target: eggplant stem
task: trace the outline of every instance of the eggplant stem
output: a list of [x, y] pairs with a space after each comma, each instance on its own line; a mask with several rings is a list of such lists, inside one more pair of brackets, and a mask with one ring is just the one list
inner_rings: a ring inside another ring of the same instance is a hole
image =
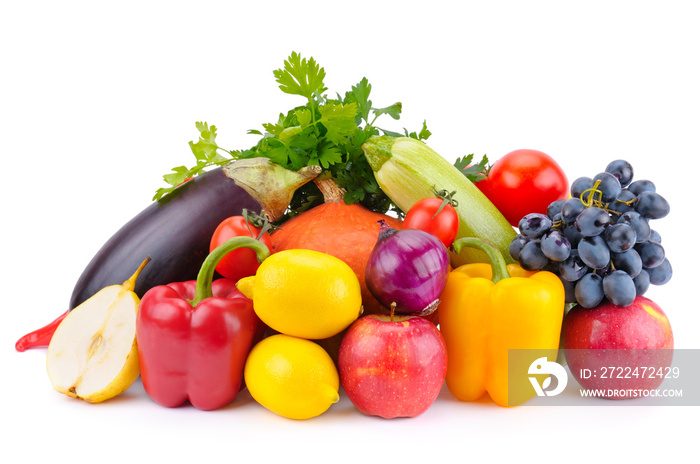
[[223, 168], [225, 175], [233, 180], [261, 205], [263, 214], [272, 224], [283, 216], [287, 210], [296, 190], [319, 175], [322, 170], [320, 166], [306, 166], [297, 171], [289, 170], [280, 165], [273, 162], [268, 158], [261, 157], [257, 158], [247, 158], [232, 161]]

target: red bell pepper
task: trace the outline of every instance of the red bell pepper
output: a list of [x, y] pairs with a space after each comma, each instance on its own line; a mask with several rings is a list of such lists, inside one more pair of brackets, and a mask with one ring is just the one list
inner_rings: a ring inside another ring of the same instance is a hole
[[269, 255], [268, 247], [249, 237], [235, 237], [218, 247], [205, 259], [196, 281], [181, 282], [154, 287], [146, 292], [140, 302], [137, 315], [137, 338], [142, 382], [147, 393], [155, 402], [168, 407], [176, 407], [188, 401], [199, 410], [212, 410], [224, 406], [233, 400], [242, 386], [243, 370], [249, 351], [262, 336], [264, 326], [253, 310], [253, 302], [235, 288], [235, 281], [227, 279], [212, 280], [216, 264], [229, 251], [243, 246], [254, 249], [260, 261]]

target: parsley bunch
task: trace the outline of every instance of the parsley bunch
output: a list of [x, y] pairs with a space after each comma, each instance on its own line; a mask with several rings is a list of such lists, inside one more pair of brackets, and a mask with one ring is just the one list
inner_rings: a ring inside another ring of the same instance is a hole
[[[216, 142], [216, 127], [200, 122], [196, 124], [201, 136], [197, 142], [189, 142], [197, 163], [191, 169], [184, 166], [176, 167], [163, 177], [169, 187], [159, 189], [153, 199], [159, 199], [187, 179], [201, 173], [210, 166], [222, 166], [235, 159], [258, 157], [266, 157], [288, 169], [297, 170], [308, 165], [319, 165], [346, 191], [344, 201], [349, 204], [359, 202], [371, 210], [385, 212], [396, 207], [379, 188], [361, 147], [372, 135], [406, 136], [425, 141], [431, 135], [425, 123], [420, 131], [399, 133], [380, 128], [375, 124], [378, 118], [387, 115], [395, 120], [399, 120], [402, 107], [400, 102], [381, 109], [374, 107], [370, 98], [371, 86], [365, 77], [342, 97], [338, 93], [335, 98], [327, 96], [324, 83], [325, 71], [313, 58], [303, 58], [293, 51], [281, 68], [272, 72], [282, 92], [306, 98], [305, 104], [280, 114], [276, 122], [263, 124], [264, 132], [252, 129], [248, 133], [262, 136], [257, 144], [250, 149], [231, 151], [219, 147]], [[296, 193], [290, 207], [293, 212], [300, 212], [322, 202], [321, 196], [314, 184], [309, 182]]]

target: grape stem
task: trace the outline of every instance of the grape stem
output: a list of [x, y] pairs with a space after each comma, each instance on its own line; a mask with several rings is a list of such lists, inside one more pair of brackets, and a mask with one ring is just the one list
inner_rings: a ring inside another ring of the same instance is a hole
[[[597, 180], [595, 184], [589, 189], [584, 190], [581, 194], [580, 199], [583, 204], [587, 207], [596, 206], [603, 206], [602, 198], [603, 192], [597, 188], [600, 185], [601, 181]], [[596, 193], [600, 199], [596, 200], [595, 198]], [[590, 191], [590, 195], [585, 199], [584, 198]]]
[[[597, 180], [595, 184], [589, 189], [584, 190], [580, 195], [580, 199], [583, 205], [587, 207], [595, 206], [604, 209], [606, 212], [615, 214], [619, 216], [621, 212], [616, 211], [609, 209], [610, 203], [603, 203], [602, 198], [603, 192], [597, 188], [600, 185], [601, 181]], [[634, 198], [626, 201], [617, 199], [613, 200], [622, 203], [628, 206], [630, 206], [636, 202], [638, 198]], [[596, 194], [599, 198], [595, 199]]]

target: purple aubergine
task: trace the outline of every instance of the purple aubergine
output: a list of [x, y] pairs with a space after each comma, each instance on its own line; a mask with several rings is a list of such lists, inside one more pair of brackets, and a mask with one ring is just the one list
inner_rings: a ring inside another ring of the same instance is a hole
[[367, 287], [375, 298], [386, 308], [391, 309], [394, 304], [395, 313], [422, 315], [427, 315], [437, 310], [440, 295], [445, 287], [449, 271], [449, 258], [446, 247], [437, 237], [422, 230], [407, 229], [399, 230], [392, 228], [385, 221], [380, 221], [381, 226], [378, 239], [370, 255], [365, 273], [365, 279]]

